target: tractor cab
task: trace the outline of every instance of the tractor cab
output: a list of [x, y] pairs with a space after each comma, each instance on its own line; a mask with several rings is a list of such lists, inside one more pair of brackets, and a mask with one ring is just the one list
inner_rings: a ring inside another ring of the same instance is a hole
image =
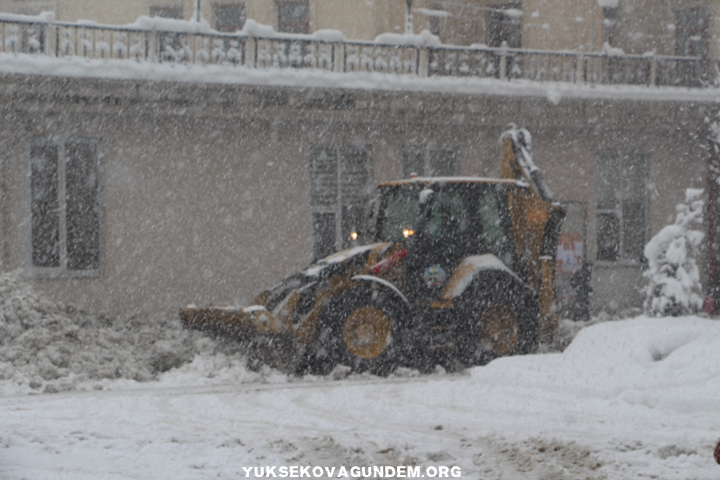
[[403, 265], [403, 291], [412, 303], [424, 303], [437, 300], [449, 278], [463, 260], [468, 256], [493, 254], [512, 270], [514, 265], [512, 226], [508, 211], [507, 188], [518, 188], [515, 182], [481, 179], [414, 178], [406, 181], [379, 184], [380, 195], [376, 202], [373, 234], [375, 242], [392, 242], [408, 252]]

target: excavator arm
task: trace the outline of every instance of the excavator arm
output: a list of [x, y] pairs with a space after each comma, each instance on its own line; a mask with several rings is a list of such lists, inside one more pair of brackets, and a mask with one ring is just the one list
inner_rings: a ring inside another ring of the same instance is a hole
[[538, 167], [534, 163], [532, 157], [532, 140], [529, 132], [524, 129], [517, 129], [512, 123], [509, 128], [501, 137], [502, 147], [502, 163], [501, 168], [502, 178], [523, 181], [528, 185], [528, 189], [513, 189], [508, 192], [508, 200], [515, 244], [515, 252], [521, 263], [520, 273], [527, 284], [536, 290], [540, 307], [540, 339], [544, 342], [551, 341], [557, 330], [558, 320], [553, 311], [555, 297], [554, 278], [559, 232], [566, 213], [565, 209], [554, 197]]

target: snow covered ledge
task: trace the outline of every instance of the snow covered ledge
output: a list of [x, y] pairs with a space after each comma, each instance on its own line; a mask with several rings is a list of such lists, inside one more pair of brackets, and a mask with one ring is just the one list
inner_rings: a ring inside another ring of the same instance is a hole
[[[86, 60], [111, 60], [207, 67], [216, 66], [234, 70], [240, 67], [259, 69], [315, 70], [353, 75], [361, 73], [379, 73], [417, 77], [495, 79], [506, 81], [605, 87], [609, 72], [599, 71], [606, 67], [608, 57], [621, 58], [628, 71], [648, 72], [645, 78], [611, 76], [614, 86], [639, 84], [646, 86], [679, 85], [696, 89], [717, 85], [716, 79], [702, 79], [699, 72], [720, 72], [720, 60], [708, 60], [697, 57], [642, 55], [629, 55], [617, 49], [605, 48], [600, 52], [552, 51], [488, 47], [484, 45], [461, 46], [443, 45], [438, 37], [427, 31], [416, 34], [381, 34], [371, 42], [348, 40], [337, 30], [320, 30], [310, 34], [290, 34], [277, 32], [271, 27], [248, 19], [242, 30], [231, 34], [215, 31], [204, 21], [184, 21], [143, 16], [129, 25], [101, 25], [91, 21], [79, 21], [75, 23], [55, 22], [53, 14], [46, 13], [38, 16], [27, 16], [0, 14], [0, 19], [5, 25], [2, 34], [2, 52], [14, 56], [26, 54], [66, 59], [76, 57]], [[572, 57], [574, 62], [560, 62], [561, 70], [549, 80], [535, 76], [536, 70], [557, 68], [557, 60]], [[592, 65], [596, 76], [588, 76], [585, 65]], [[665, 72], [661, 79], [657, 76], [659, 69]], [[523, 65], [534, 65], [533, 69], [523, 69]], [[696, 76], [686, 74], [692, 71], [698, 72]], [[544, 67], [537, 62], [546, 62]]]

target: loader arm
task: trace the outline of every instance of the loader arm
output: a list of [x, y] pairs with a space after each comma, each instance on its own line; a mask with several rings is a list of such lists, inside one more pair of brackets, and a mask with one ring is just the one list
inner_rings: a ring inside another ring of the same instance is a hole
[[565, 216], [565, 208], [555, 199], [542, 174], [532, 160], [530, 132], [512, 125], [502, 136], [502, 163], [501, 168], [502, 178], [518, 180], [528, 183], [527, 190], [516, 189], [508, 191], [508, 201], [515, 243], [515, 252], [521, 263], [520, 274], [524, 277], [524, 281], [537, 292], [540, 309], [540, 339], [544, 342], [551, 341], [557, 330], [558, 320], [553, 311], [555, 296], [554, 280], [559, 231]]

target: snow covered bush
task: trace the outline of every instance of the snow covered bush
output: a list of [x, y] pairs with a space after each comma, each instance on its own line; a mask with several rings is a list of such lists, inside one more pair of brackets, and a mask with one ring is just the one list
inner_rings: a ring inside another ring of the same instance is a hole
[[649, 283], [644, 290], [646, 297], [644, 304], [645, 313], [652, 316], [683, 315], [698, 311], [702, 307], [700, 279], [696, 259], [704, 234], [700, 231], [692, 229], [693, 224], [702, 224], [703, 202], [701, 198], [704, 190], [694, 189], [687, 189], [685, 203], [676, 207], [677, 213], [675, 223], [665, 227], [646, 245], [644, 253], [649, 263], [649, 268], [643, 275], [649, 279]]

